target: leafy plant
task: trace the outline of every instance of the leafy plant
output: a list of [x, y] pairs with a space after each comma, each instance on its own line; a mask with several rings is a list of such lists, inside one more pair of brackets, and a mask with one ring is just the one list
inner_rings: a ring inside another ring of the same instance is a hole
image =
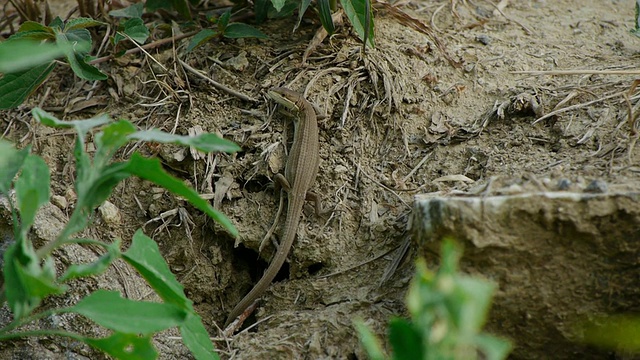
[[144, 4], [140, 2], [123, 9], [115, 10], [109, 12], [109, 15], [115, 18], [123, 18], [127, 20], [122, 21], [118, 28], [118, 31], [112, 40], [113, 44], [115, 45], [128, 37], [132, 39], [139, 44], [144, 44], [149, 36], [149, 31], [144, 24], [142, 17]]
[[640, 37], [640, 0], [636, 0], [635, 9], [635, 24], [634, 28], [630, 32], [635, 35]]
[[[416, 262], [416, 274], [409, 289], [406, 302], [412, 321], [399, 318], [392, 319], [389, 325], [389, 340], [392, 350], [392, 359], [436, 359], [440, 360], [471, 359], [505, 359], [511, 348], [509, 342], [480, 332], [485, 322], [495, 287], [493, 283], [458, 273], [458, 265], [462, 251], [452, 240], [444, 239], [442, 246], [442, 261], [439, 269], [436, 273], [429, 271], [423, 258]], [[360, 321], [356, 325], [363, 345], [372, 360], [388, 359], [374, 334]]]
[[229, 23], [231, 15], [230, 9], [228, 10], [218, 18], [209, 18], [209, 20], [212, 24], [216, 25], [216, 29], [204, 29], [197, 33], [191, 40], [187, 48], [187, 52], [188, 52], [214, 38], [226, 37], [227, 38], [267, 38], [267, 36], [259, 30], [247, 24], [234, 22], [235, 23]]
[[[252, 2], [244, 0], [235, 0], [235, 9], [247, 8], [252, 3], [256, 21], [260, 23], [269, 18], [281, 17], [290, 15], [294, 9], [298, 9], [298, 21], [293, 30], [297, 29], [304, 15], [311, 4], [311, 0], [256, 0]], [[374, 25], [371, 6], [371, 0], [339, 0], [355, 31], [366, 46], [374, 47]], [[226, 22], [220, 27], [221, 22], [217, 20], [218, 30], [209, 29], [201, 30], [202, 34], [192, 41], [189, 47], [191, 49], [215, 37], [262, 37], [261, 32], [251, 26], [241, 23], [229, 24], [234, 26], [225, 33]], [[174, 9], [186, 18], [190, 18], [189, 5], [186, 0], [148, 0], [146, 6], [149, 11], [154, 11], [160, 9]], [[319, 17], [324, 28], [329, 34], [333, 34], [335, 30], [331, 14], [338, 10], [337, 0], [317, 0]], [[227, 36], [232, 33], [236, 36]], [[221, 15], [221, 19], [226, 15]]]
[[[77, 175], [75, 185], [77, 200], [70, 219], [56, 239], [36, 250], [27, 235], [34, 221], [37, 210], [49, 200], [50, 172], [43, 159], [31, 153], [29, 148], [18, 150], [6, 141], [0, 141], [0, 194], [4, 194], [11, 207], [15, 242], [5, 251], [3, 268], [4, 286], [1, 298], [6, 301], [15, 319], [0, 330], [0, 340], [36, 335], [58, 335], [84, 342], [118, 359], [152, 359], [158, 356], [150, 341], [154, 333], [175, 326], [179, 326], [184, 342], [197, 359], [218, 358], [201, 320], [162, 257], [156, 243], [138, 229], [127, 252], [121, 252], [119, 240], [109, 243], [92, 239], [74, 238], [77, 233], [89, 225], [91, 215], [96, 208], [107, 199], [117, 184], [132, 175], [151, 181], [182, 197], [220, 223], [231, 235], [236, 236], [237, 231], [230, 221], [181, 181], [165, 172], [157, 159], [146, 158], [135, 152], [128, 161], [112, 162], [116, 151], [130, 141], [150, 141], [191, 146], [206, 152], [216, 151], [233, 152], [240, 150], [238, 146], [213, 134], [205, 134], [195, 137], [172, 135], [156, 130], [137, 131], [127, 120], [112, 121], [107, 115], [85, 120], [62, 121], [36, 107], [32, 112], [36, 120], [47, 126], [74, 129], [77, 134], [74, 151]], [[138, 271], [164, 302], [156, 303], [123, 299], [118, 292], [99, 290], [87, 296], [71, 307], [34, 312], [45, 298], [51, 295], [64, 293], [67, 289], [65, 283], [72, 279], [93, 276], [103, 273], [115, 259], [122, 259]], [[92, 338], [76, 333], [53, 329], [32, 331], [17, 331], [20, 326], [51, 315], [63, 313], [77, 313], [110, 330], [112, 335], [104, 338]], [[106, 250], [103, 256], [92, 263], [71, 265], [58, 277], [56, 273], [51, 251], [71, 243], [96, 245]], [[94, 135], [95, 154], [92, 158], [84, 149], [87, 133], [98, 126], [105, 126]], [[15, 194], [15, 205], [11, 196], [12, 187]]]
[[[34, 21], [25, 21], [14, 35], [6, 41], [0, 43], [0, 109], [16, 108], [37, 88], [46, 80], [55, 67], [55, 59], [64, 57], [76, 75], [82, 79], [91, 81], [106, 80], [108, 76], [91, 64], [89, 53], [92, 48], [92, 39], [88, 28], [107, 24], [89, 17], [82, 17], [64, 22], [58, 16], [46, 26]], [[198, 0], [147, 0], [144, 4], [140, 2], [123, 9], [114, 10], [109, 12], [110, 17], [119, 18], [116, 32], [111, 38], [111, 44], [116, 46], [124, 39], [129, 39], [143, 45], [149, 38], [150, 32], [142, 18], [145, 6], [148, 12], [163, 9], [175, 9], [182, 17], [188, 20], [192, 19], [190, 7], [197, 4]], [[213, 27], [201, 30], [194, 36], [187, 47], [187, 52], [214, 38], [266, 38], [267, 36], [259, 30], [245, 23], [231, 22], [231, 8], [218, 17], [212, 16], [206, 17]], [[363, 42], [363, 46], [374, 46], [374, 26], [370, 0], [341, 0], [342, 6], [354, 29]], [[270, 17], [289, 16], [297, 7], [299, 15], [294, 31], [301, 22], [303, 16], [311, 4], [311, 0], [256, 0], [253, 4], [256, 21], [261, 22]], [[331, 34], [335, 31], [332, 15], [337, 9], [337, 0], [317, 0], [319, 17], [324, 28]], [[23, 14], [23, 18], [40, 17], [32, 0], [11, 0]], [[78, 0], [80, 13], [90, 15], [98, 15], [104, 4]], [[245, 0], [237, 0], [236, 8], [246, 8], [248, 4]], [[125, 52], [113, 50], [111, 56], [120, 56]]]
[[[49, 5], [47, 1], [21, 0], [9, 0], [9, 3], [16, 9], [17, 13], [22, 21], [36, 21], [41, 20], [47, 23], [51, 21], [51, 13]], [[5, 15], [8, 15], [8, 12], [5, 12]]]
[[95, 67], [88, 63], [88, 54], [92, 46], [91, 36], [87, 28], [104, 24], [89, 18], [77, 18], [64, 23], [58, 16], [48, 27], [36, 22], [28, 21], [22, 24], [17, 33], [4, 42], [0, 43], [0, 71], [5, 74], [0, 80], [0, 110], [15, 107], [23, 102], [26, 97], [46, 79], [55, 66], [54, 58], [65, 57], [75, 74], [79, 77], [86, 80], [104, 80], [108, 77]]

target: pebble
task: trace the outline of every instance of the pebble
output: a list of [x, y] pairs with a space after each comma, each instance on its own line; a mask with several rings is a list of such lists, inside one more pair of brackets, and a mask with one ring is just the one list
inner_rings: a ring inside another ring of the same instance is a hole
[[64, 196], [58, 195], [53, 195], [51, 198], [51, 203], [53, 204], [60, 209], [63, 210], [67, 209], [68, 205], [68, 201], [67, 200]]
[[605, 182], [601, 180], [593, 180], [585, 189], [584, 191], [590, 193], [606, 193], [608, 188], [606, 182]]
[[557, 183], [557, 189], [560, 191], [564, 191], [569, 190], [569, 189], [572, 184], [571, 180], [564, 178], [562, 179], [560, 179]]
[[106, 200], [98, 209], [99, 212], [103, 220], [109, 225], [119, 225], [121, 221], [121, 216], [118, 208], [112, 203]]

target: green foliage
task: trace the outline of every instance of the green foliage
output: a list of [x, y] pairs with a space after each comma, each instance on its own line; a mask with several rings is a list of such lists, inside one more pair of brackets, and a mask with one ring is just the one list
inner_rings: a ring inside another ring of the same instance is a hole
[[[106, 25], [106, 23], [85, 17], [68, 20], [65, 24], [58, 16], [47, 26], [34, 21], [25, 21], [9, 39], [0, 43], [0, 109], [16, 108], [46, 80], [55, 67], [55, 59], [64, 58], [78, 77], [89, 81], [106, 80], [108, 76], [91, 64], [92, 58], [88, 55], [92, 47], [92, 38], [88, 28]], [[110, 39], [113, 47], [111, 56], [119, 56], [126, 51], [117, 49], [122, 40], [129, 39], [138, 44], [144, 44], [150, 38], [150, 31], [143, 19], [144, 11], [174, 10], [187, 21], [192, 19], [190, 7], [198, 4], [198, 0], [149, 0], [133, 4], [126, 8], [110, 11], [109, 16], [117, 19], [117, 31]], [[237, 7], [229, 9], [217, 18], [210, 18], [211, 27], [203, 29], [192, 38], [187, 48], [188, 52], [212, 39], [229, 38], [268, 38], [265, 34], [253, 26], [239, 22], [230, 22], [231, 11], [246, 7], [245, 0], [237, 0]], [[362, 40], [364, 46], [374, 47], [374, 25], [370, 0], [341, 0], [340, 2], [355, 31]], [[293, 30], [297, 29], [304, 15], [311, 4], [311, 0], [254, 0], [253, 7], [256, 23], [262, 23], [268, 18], [278, 18], [288, 16], [298, 9], [298, 20]], [[322, 24], [329, 34], [333, 34], [335, 30], [331, 15], [337, 10], [336, 0], [318, 0], [318, 14]]]
[[374, 25], [370, 0], [340, 0], [344, 10], [354, 29], [362, 41], [370, 47], [374, 48]]
[[139, 44], [144, 44], [149, 36], [149, 32], [142, 19], [144, 4], [140, 2], [119, 10], [110, 11], [109, 15], [115, 18], [122, 18], [127, 19], [119, 24], [118, 31], [112, 40], [114, 45], [127, 38], [127, 37], [132, 39]]
[[[442, 261], [439, 269], [436, 273], [429, 271], [423, 258], [416, 262], [416, 273], [407, 296], [407, 306], [412, 321], [398, 318], [392, 319], [389, 325], [389, 340], [392, 350], [391, 359], [423, 359], [427, 360], [484, 359], [494, 360], [505, 359], [509, 353], [511, 346], [509, 342], [480, 332], [486, 320], [495, 287], [493, 283], [461, 274], [458, 270], [458, 265], [461, 254], [460, 248], [451, 240], [446, 239], [442, 245]], [[376, 338], [363, 323], [356, 323], [364, 348], [372, 359], [382, 359], [387, 358]]]
[[[163, 259], [156, 243], [138, 230], [133, 238], [131, 246], [124, 254], [120, 249], [120, 241], [108, 243], [90, 239], [78, 239], [71, 237], [88, 225], [90, 214], [107, 198], [118, 183], [133, 174], [153, 182], [186, 199], [217, 221], [234, 237], [238, 232], [225, 216], [213, 208], [192, 189], [163, 170], [157, 160], [145, 158], [135, 152], [129, 161], [114, 162], [113, 157], [118, 149], [131, 141], [150, 141], [192, 146], [201, 151], [239, 151], [237, 145], [211, 134], [189, 137], [168, 134], [155, 130], [137, 131], [132, 124], [124, 120], [113, 122], [106, 116], [74, 121], [62, 121], [36, 107], [32, 113], [36, 120], [51, 127], [76, 129], [77, 137], [75, 145], [77, 201], [70, 219], [57, 238], [36, 251], [27, 236], [37, 210], [49, 200], [50, 176], [48, 167], [41, 158], [30, 153], [30, 149], [17, 150], [5, 141], [0, 141], [0, 192], [8, 199], [13, 213], [15, 242], [4, 252], [4, 296], [15, 319], [0, 330], [0, 340], [32, 335], [59, 335], [82, 341], [118, 359], [153, 359], [158, 357], [150, 339], [154, 333], [176, 326], [180, 328], [184, 342], [197, 359], [218, 358], [207, 333], [191, 302]], [[74, 306], [34, 313], [43, 300], [51, 295], [64, 293], [67, 288], [65, 283], [72, 279], [94, 276], [103, 273], [116, 259], [122, 259], [138, 271], [164, 302], [156, 303], [123, 299], [118, 292], [98, 290], [82, 299]], [[49, 314], [74, 313], [82, 315], [111, 331], [111, 335], [104, 338], [90, 338], [79, 334], [57, 330], [41, 330], [34, 332], [19, 332], [17, 328]], [[103, 247], [107, 251], [91, 264], [71, 264], [62, 275], [57, 278], [51, 251], [70, 243], [89, 243]], [[87, 133], [99, 125], [104, 127], [94, 135], [95, 154], [92, 158], [84, 149]], [[9, 195], [11, 188], [15, 190], [15, 206]]]
[[227, 38], [267, 38], [267, 36], [259, 30], [249, 25], [242, 23], [229, 23], [231, 15], [230, 9], [228, 10], [218, 18], [210, 18], [209, 20], [217, 29], [204, 29], [197, 33], [191, 40], [187, 48], [187, 52], [189, 52], [201, 45], [212, 39], [224, 37]]
[[319, 9], [319, 15], [322, 25], [327, 32], [327, 33], [332, 34], [335, 32], [335, 28], [333, 22], [331, 14], [331, 8], [329, 0], [319, 0], [317, 1]]
[[640, 353], [640, 317], [635, 314], [619, 314], [621, 315], [599, 316], [591, 316], [589, 320], [579, 323], [576, 328], [576, 333], [581, 335], [584, 342], [590, 344], [606, 349], [610, 349], [631, 354], [636, 354]]
[[634, 29], [631, 30], [631, 33], [635, 35], [640, 37], [640, 0], [636, 0], [635, 9], [635, 24]]
[[[189, 8], [189, 3], [185, 0], [147, 0], [145, 5], [148, 10], [152, 12], [156, 11], [160, 9], [171, 10], [176, 10], [182, 17], [187, 19], [191, 19], [191, 14]], [[192, 1], [193, 3], [198, 2], [196, 1]]]
[[70, 20], [65, 25], [60, 18], [55, 18], [48, 27], [32, 21], [23, 22], [16, 34], [0, 44], [0, 73], [6, 73], [0, 80], [0, 110], [15, 107], [22, 103], [26, 97], [44, 81], [55, 66], [54, 59], [64, 56], [76, 75], [84, 80], [103, 80], [108, 77], [87, 62], [87, 56], [92, 46], [91, 36], [87, 28], [105, 24], [92, 19], [82, 18]]

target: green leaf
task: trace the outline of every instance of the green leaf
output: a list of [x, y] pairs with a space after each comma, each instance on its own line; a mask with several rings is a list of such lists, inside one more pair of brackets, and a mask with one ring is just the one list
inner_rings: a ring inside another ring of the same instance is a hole
[[53, 259], [49, 257], [41, 268], [38, 263], [31, 258], [30, 262], [21, 266], [15, 263], [18, 276], [25, 289], [32, 299], [38, 299], [38, 302], [48, 296], [55, 294], [61, 294], [66, 291], [66, 287], [57, 284], [55, 277], [55, 269]]
[[145, 5], [148, 11], [155, 11], [159, 9], [175, 10], [183, 17], [190, 20], [191, 16], [189, 9], [188, 3], [184, 0], [147, 0]]
[[21, 24], [18, 30], [18, 33], [21, 33], [33, 31], [47, 32], [53, 35], [54, 34], [53, 30], [49, 27], [41, 24], [38, 22], [30, 21], [26, 21], [22, 24]]
[[[374, 25], [373, 18], [370, 7], [367, 3], [368, 0], [341, 0], [342, 6], [354, 29], [362, 41], [366, 38], [367, 45], [373, 48], [374, 46]], [[368, 33], [365, 37], [365, 29], [368, 29]], [[366, 25], [368, 20], [368, 27]]]
[[173, 6], [171, 0], [148, 0], [145, 2], [145, 6], [148, 11], [152, 12], [156, 11], [160, 9], [172, 10]]
[[189, 20], [192, 18], [190, 12], [189, 5], [186, 0], [170, 0], [172, 3], [174, 9], [184, 18]]
[[119, 258], [121, 254], [120, 249], [121, 240], [117, 240], [107, 247], [107, 253], [102, 256], [97, 260], [88, 264], [73, 264], [68, 267], [66, 271], [58, 280], [60, 282], [68, 281], [72, 279], [98, 275], [104, 272], [111, 264], [115, 260]]
[[129, 18], [141, 18], [143, 14], [143, 9], [144, 5], [143, 1], [138, 3], [134, 4], [123, 9], [113, 10], [108, 13], [110, 16], [118, 18], [118, 17]]
[[30, 151], [30, 146], [20, 150], [15, 149], [12, 144], [0, 138], [0, 169], [3, 169], [0, 172], [0, 193], [7, 195], [11, 189], [11, 185], [15, 176], [22, 167]]
[[293, 31], [294, 33], [300, 25], [303, 17], [311, 2], [311, 0], [302, 0], [300, 3], [300, 7], [298, 13], [298, 20], [295, 25]]
[[360, 341], [368, 356], [372, 360], [383, 360], [386, 358], [382, 349], [382, 347], [378, 339], [364, 323], [360, 320], [354, 323], [360, 339]]
[[587, 343], [614, 350], [618, 350], [622, 352], [637, 353], [640, 351], [640, 316], [632, 314], [621, 315], [599, 316], [592, 315], [590, 319], [579, 324], [576, 333], [583, 334], [583, 341]]
[[136, 129], [128, 120], [120, 120], [106, 126], [94, 136], [94, 143], [96, 147], [96, 153], [93, 161], [101, 166], [105, 166], [119, 148], [123, 146], [129, 141], [128, 136], [136, 131]]
[[273, 6], [270, 6], [267, 11], [268, 11], [268, 18], [273, 19], [284, 18], [288, 18], [292, 16], [295, 11], [299, 9], [299, 0], [284, 0], [284, 5], [280, 10], [276, 10]]
[[415, 329], [411, 323], [406, 320], [399, 318], [393, 318], [389, 324], [389, 341], [393, 350], [393, 359], [422, 359], [426, 358], [422, 348], [422, 344], [421, 333]]
[[50, 177], [49, 168], [42, 158], [38, 156], [29, 154], [25, 160], [22, 168], [22, 172], [15, 183], [16, 198], [21, 219], [21, 227], [22, 233], [26, 235], [34, 220], [38, 208], [48, 202], [50, 194]]
[[[70, 49], [73, 53], [85, 55], [91, 50], [92, 46], [92, 39], [90, 33], [87, 29], [76, 29], [56, 34], [56, 41], [61, 47], [65, 46]], [[67, 54], [65, 51], [65, 55]]]
[[20, 319], [30, 314], [32, 310], [36, 308], [39, 304], [41, 299], [32, 295], [27, 287], [22, 281], [19, 270], [21, 266], [20, 260], [24, 262], [34, 261], [38, 258], [32, 248], [29, 253], [25, 254], [22, 251], [22, 245], [19, 241], [10, 245], [5, 252], [3, 257], [4, 261], [3, 270], [3, 275], [7, 301], [8, 305], [12, 312], [15, 319]]
[[187, 314], [185, 310], [172, 304], [138, 301], [122, 298], [120, 293], [115, 291], [98, 290], [80, 300], [75, 306], [66, 309], [66, 311], [73, 311], [85, 316], [103, 327], [119, 332], [141, 334], [146, 335], [180, 325], [185, 321]]
[[462, 334], [480, 332], [486, 320], [490, 306], [492, 297], [496, 287], [496, 285], [488, 281], [465, 276], [461, 276], [457, 279], [456, 294], [454, 294], [460, 302], [454, 301], [453, 303], [454, 309], [452, 319], [459, 328]]
[[109, 77], [100, 71], [99, 69], [87, 63], [85, 59], [82, 55], [78, 54], [68, 56], [67, 60], [76, 75], [81, 78], [90, 81], [105, 80]]
[[[428, 269], [424, 258], [417, 258], [415, 266], [415, 275], [407, 292], [406, 301], [407, 308], [413, 320], [420, 319], [420, 317], [424, 315], [424, 311], [427, 306], [432, 305], [437, 294], [433, 294], [433, 291], [429, 291], [434, 281], [435, 274]], [[426, 325], [421, 323], [420, 323], [417, 325]]]
[[180, 180], [171, 176], [163, 170], [159, 160], [157, 159], [148, 159], [143, 157], [137, 153], [134, 153], [128, 163], [127, 169], [130, 173], [139, 177], [150, 181], [170, 191], [175, 194], [183, 197], [195, 207], [204, 212], [221, 225], [235, 238], [238, 233], [236, 228], [226, 216], [214, 208], [205, 200], [200, 197], [196, 191], [186, 185]]
[[268, 36], [263, 33], [259, 30], [249, 25], [242, 23], [230, 23], [226, 28], [224, 32], [223, 36], [227, 38], [268, 38]]
[[451, 239], [444, 239], [441, 245], [441, 259], [442, 257], [441, 265], [438, 271], [438, 274], [455, 275], [458, 270], [459, 266], [459, 262], [462, 256], [462, 247]]
[[83, 140], [87, 132], [94, 128], [111, 122], [113, 120], [106, 114], [101, 114], [93, 118], [82, 120], [76, 120], [66, 121], [57, 119], [55, 116], [37, 107], [32, 110], [32, 113], [34, 119], [46, 126], [57, 128], [74, 128]]
[[5, 77], [9, 73], [14, 73], [27, 70], [37, 66], [44, 65], [49, 66], [51, 61], [62, 56], [63, 52], [56, 44], [50, 43], [41, 43], [37, 41], [26, 39], [21, 39], [17, 40], [10, 40], [0, 43], [0, 72], [5, 73]]
[[332, 20], [331, 11], [329, 0], [317, 0], [319, 8], [319, 17], [323, 27], [331, 36], [335, 31], [335, 27]]
[[[476, 347], [481, 351], [484, 356], [481, 358], [489, 360], [501, 360], [506, 359], [510, 352], [512, 348], [512, 346], [510, 342], [493, 336], [480, 334], [476, 336], [475, 343]], [[638, 335], [636, 332], [636, 336]]]
[[[255, 22], [258, 24], [262, 24], [267, 18], [269, 9], [271, 6], [271, 2], [268, 0], [255, 0], [254, 3]], [[309, 0], [302, 0], [305, 1], [311, 1]]]
[[84, 338], [83, 341], [93, 347], [100, 350], [117, 359], [128, 360], [143, 360], [156, 359], [158, 354], [153, 346], [151, 335], [145, 336], [140, 336], [133, 334], [115, 333], [108, 337], [100, 339]]
[[93, 81], [98, 80], [106, 80], [107, 76], [101, 72], [95, 67], [89, 64], [85, 61], [84, 56], [91, 48], [91, 40], [90, 33], [85, 29], [79, 29], [66, 33], [56, 33], [56, 41], [64, 53], [67, 60], [75, 74], [82, 79]]
[[51, 22], [48, 26], [53, 29], [54, 28], [56, 28], [61, 31], [64, 27], [64, 23], [60, 17], [58, 16], [56, 16]]
[[[36, 30], [21, 32], [15, 34], [10, 37], [8, 41], [2, 42], [5, 44], [14, 41], [34, 41], [40, 44], [40, 42], [50, 40], [55, 40], [55, 34], [53, 34], [49, 28], [50, 31], [44, 31]], [[51, 42], [46, 43], [50, 45], [56, 45]]]
[[272, 3], [277, 12], [280, 12], [283, 7], [285, 3], [285, 0], [271, 0]]
[[65, 26], [65, 32], [69, 32], [75, 30], [81, 29], [85, 29], [91, 27], [103, 25], [107, 25], [106, 23], [95, 20], [91, 18], [76, 18], [68, 21]]
[[207, 152], [219, 151], [231, 153], [241, 150], [239, 146], [229, 140], [223, 139], [212, 133], [207, 133], [196, 136], [186, 136], [171, 134], [155, 129], [138, 131], [129, 135], [129, 139], [162, 143], [169, 143], [194, 147], [200, 151]]
[[88, 213], [104, 202], [111, 194], [115, 186], [122, 181], [127, 178], [132, 174], [128, 169], [128, 163], [124, 163], [120, 162], [107, 165], [103, 168], [87, 168], [87, 170], [94, 173], [90, 173], [84, 182], [77, 184], [78, 194], [78, 201], [82, 208]]
[[635, 25], [634, 29], [630, 30], [631, 33], [637, 36], [640, 36], [640, 2], [636, 0], [635, 9]]
[[123, 259], [138, 271], [165, 302], [176, 305], [183, 309], [193, 312], [193, 307], [191, 302], [184, 293], [183, 286], [179, 283], [171, 272], [167, 264], [162, 256], [156, 243], [148, 237], [139, 229], [134, 235], [131, 246], [123, 255]]
[[197, 360], [217, 360], [219, 357], [215, 350], [207, 331], [203, 325], [200, 317], [195, 313], [189, 313], [184, 325], [180, 327], [183, 342], [191, 352]]
[[226, 10], [220, 17], [217, 22], [219, 32], [224, 33], [225, 30], [229, 22], [229, 21], [231, 14], [230, 10]]
[[219, 35], [219, 33], [213, 30], [209, 29], [202, 30], [192, 37], [186, 51], [189, 52], [213, 38]]
[[5, 73], [0, 80], [0, 109], [5, 109], [14, 108], [18, 106], [41, 84], [45, 81], [55, 66], [54, 62], [49, 63], [13, 73]]
[[14, 243], [10, 245], [4, 254], [4, 261], [3, 272], [7, 302], [14, 315], [14, 319], [20, 319], [30, 314], [40, 303], [43, 298], [52, 294], [59, 294], [64, 292], [66, 288], [56, 284], [52, 259], [48, 257], [41, 268], [40, 262], [31, 244], [20, 234]]
[[143, 20], [140, 18], [133, 18], [125, 21], [123, 25], [124, 31], [127, 35], [139, 44], [144, 44], [147, 39], [148, 39], [149, 35], [149, 31], [144, 24]]

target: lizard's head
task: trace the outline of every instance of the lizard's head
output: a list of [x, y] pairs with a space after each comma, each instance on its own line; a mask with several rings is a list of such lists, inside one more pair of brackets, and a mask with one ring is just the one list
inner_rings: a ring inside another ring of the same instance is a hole
[[297, 104], [299, 97], [296, 93], [288, 89], [280, 87], [276, 87], [268, 90], [268, 96], [273, 100], [279, 104], [287, 108], [288, 110], [296, 112], [301, 110]]

